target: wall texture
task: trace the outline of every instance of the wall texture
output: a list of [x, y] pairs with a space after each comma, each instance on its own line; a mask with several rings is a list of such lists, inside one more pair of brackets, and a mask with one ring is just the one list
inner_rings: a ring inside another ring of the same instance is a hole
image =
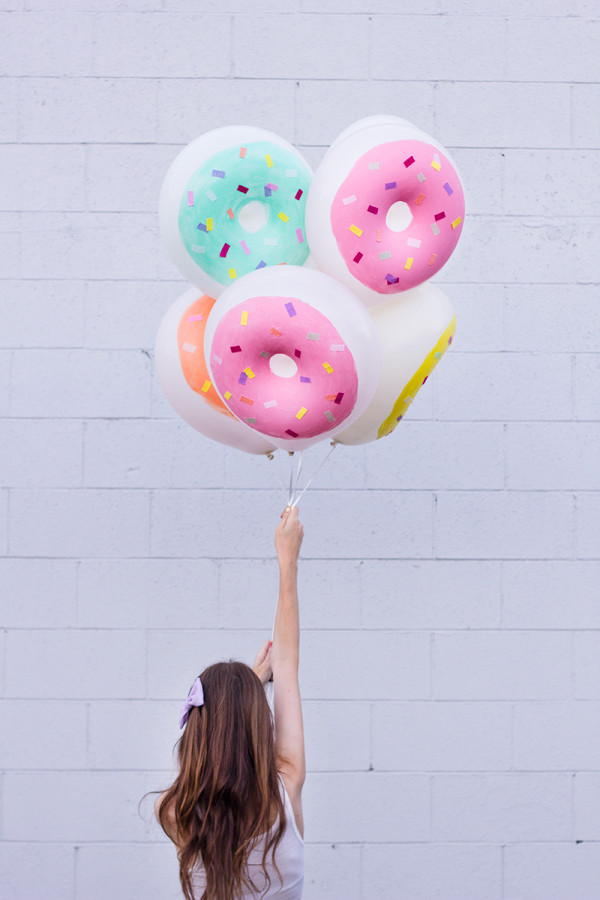
[[303, 668], [309, 774], [306, 786], [307, 900], [596, 900], [600, 894], [600, 328], [598, 5], [591, 0], [279, 0], [0, 0], [2, 47], [0, 90], [0, 275], [2, 282], [0, 345], [1, 822], [0, 893], [2, 900], [163, 900], [178, 896], [175, 857], [139, 799], [168, 780], [180, 702], [198, 669], [217, 656], [250, 658], [270, 630], [276, 589], [272, 533], [281, 504], [272, 464], [209, 443], [173, 415], [152, 374], [152, 347], [160, 317], [185, 286], [159, 245], [156, 195], [175, 152], [200, 133], [221, 124], [243, 122], [265, 126], [299, 145], [315, 166], [340, 129], [364, 115], [390, 111], [410, 119], [445, 143], [459, 162], [469, 194], [468, 222], [459, 248], [438, 280], [456, 305], [457, 341], [393, 438], [362, 448], [339, 448], [301, 505], [306, 531], [302, 576]]

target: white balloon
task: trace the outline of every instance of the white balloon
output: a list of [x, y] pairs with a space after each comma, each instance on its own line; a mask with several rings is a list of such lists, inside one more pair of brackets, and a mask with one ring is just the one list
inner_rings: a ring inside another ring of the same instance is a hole
[[378, 386], [370, 404], [357, 420], [337, 435], [336, 440], [344, 444], [360, 444], [370, 442], [391, 433], [423, 384], [451, 342], [455, 325], [455, 314], [449, 298], [435, 285], [428, 283], [405, 293], [390, 303], [373, 308], [370, 312], [380, 338], [382, 350], [382, 369]]
[[225, 408], [219, 409], [220, 401], [210, 403], [199, 382], [197, 390], [193, 389], [182, 368], [182, 354], [190, 353], [196, 355], [201, 367], [204, 362], [204, 347], [202, 343], [195, 345], [190, 342], [180, 347], [178, 333], [183, 318], [191, 306], [204, 296], [197, 288], [190, 288], [167, 311], [158, 329], [155, 347], [155, 366], [159, 381], [167, 399], [175, 411], [195, 429], [213, 440], [253, 454], [267, 454], [276, 449], [272, 442], [250, 429], [236, 418]]
[[304, 267], [278, 266], [260, 269], [241, 278], [218, 298], [210, 317], [205, 336], [205, 355], [209, 363], [213, 381], [225, 403], [255, 431], [260, 431], [279, 448], [290, 450], [302, 450], [323, 439], [333, 437], [357, 418], [369, 403], [379, 380], [381, 350], [375, 328], [367, 311], [349, 289], [325, 274]]

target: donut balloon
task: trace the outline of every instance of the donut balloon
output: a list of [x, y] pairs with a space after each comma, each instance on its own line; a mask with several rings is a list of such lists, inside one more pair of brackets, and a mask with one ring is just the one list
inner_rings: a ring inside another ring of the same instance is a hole
[[208, 322], [205, 337], [205, 353], [212, 375], [212, 381], [229, 409], [251, 429], [261, 434], [283, 450], [302, 450], [326, 437], [332, 437], [358, 417], [370, 402], [379, 379], [380, 347], [375, 327], [366, 309], [348, 288], [326, 275], [308, 268], [283, 266], [262, 269], [242, 277], [218, 298]]
[[402, 298], [374, 308], [370, 312], [380, 338], [382, 349], [382, 370], [378, 387], [368, 407], [356, 421], [336, 436], [336, 441], [345, 444], [360, 444], [376, 440], [391, 433], [406, 414], [416, 395], [452, 342], [455, 330], [456, 319], [451, 302], [439, 288], [428, 283], [406, 293]]
[[326, 154], [311, 183], [306, 211], [306, 228], [312, 256], [319, 268], [343, 282], [367, 305], [377, 305], [397, 293], [411, 289], [430, 279], [447, 262], [461, 235], [464, 216], [464, 194], [457, 170], [448, 153], [437, 141], [406, 121], [388, 116], [378, 116], [353, 124], [335, 141]]
[[254, 454], [267, 454], [275, 449], [274, 443], [251, 431], [236, 418], [222, 401], [213, 384], [204, 358], [204, 335], [209, 315], [215, 303], [214, 299], [193, 288], [184, 293], [168, 310], [159, 327], [155, 347], [155, 365], [159, 381], [164, 393], [174, 410], [190, 425], [209, 438]]
[[163, 182], [159, 204], [159, 214], [162, 237], [174, 264], [187, 279], [215, 297], [238, 278], [255, 269], [283, 263], [302, 266], [310, 255], [305, 230], [305, 205], [312, 173], [306, 161], [293, 146], [273, 133], [256, 127], [228, 126], [204, 134], [186, 147], [174, 160]]

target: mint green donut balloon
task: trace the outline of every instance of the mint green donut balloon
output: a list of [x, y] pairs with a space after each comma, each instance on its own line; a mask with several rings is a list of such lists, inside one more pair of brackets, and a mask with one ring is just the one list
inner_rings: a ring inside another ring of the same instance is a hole
[[171, 166], [164, 181], [160, 201], [160, 219], [163, 238], [173, 260], [183, 275], [210, 295], [217, 297], [225, 287], [252, 270], [279, 264], [304, 265], [309, 255], [304, 223], [306, 198], [312, 175], [307, 163], [294, 147], [272, 133], [254, 127], [232, 126], [207, 133], [184, 149]]

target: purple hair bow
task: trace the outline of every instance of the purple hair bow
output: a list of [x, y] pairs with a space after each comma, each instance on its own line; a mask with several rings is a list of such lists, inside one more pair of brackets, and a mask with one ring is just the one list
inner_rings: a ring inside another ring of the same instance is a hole
[[193, 707], [201, 707], [204, 703], [204, 698], [203, 689], [200, 677], [197, 677], [193, 684], [188, 696], [181, 710], [179, 728], [183, 729], [187, 722], [190, 712]]

